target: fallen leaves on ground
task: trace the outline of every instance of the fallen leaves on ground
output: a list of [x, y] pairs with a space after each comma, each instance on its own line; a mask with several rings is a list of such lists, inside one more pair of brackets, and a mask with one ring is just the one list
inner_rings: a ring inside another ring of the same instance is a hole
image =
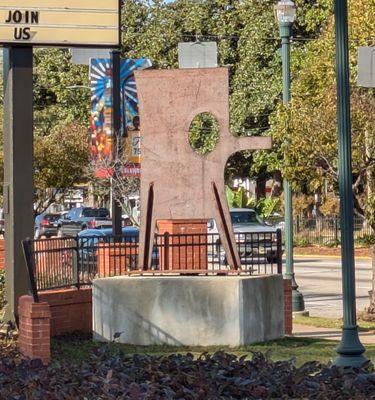
[[22, 360], [14, 344], [0, 346], [0, 399], [19, 400], [128, 399], [132, 400], [145, 399], [205, 399], [266, 399], [270, 398], [283, 399], [375, 399], [375, 375], [367, 368], [356, 370], [346, 370], [330, 366], [323, 366], [316, 362], [309, 362], [297, 368], [293, 359], [289, 361], [272, 361], [267, 354], [253, 353], [251, 357], [240, 357], [222, 352], [212, 354], [204, 353], [198, 358], [190, 354], [175, 354], [167, 356], [152, 356], [143, 354], [129, 356], [120, 351], [113, 355], [107, 345], [94, 349], [86, 361], [59, 360], [44, 368], [39, 360]]

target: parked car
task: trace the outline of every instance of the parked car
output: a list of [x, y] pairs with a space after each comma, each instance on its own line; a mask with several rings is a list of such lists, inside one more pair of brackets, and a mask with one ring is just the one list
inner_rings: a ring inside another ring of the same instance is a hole
[[[100, 242], [106, 244], [109, 246], [116, 241], [130, 244], [127, 250], [119, 253], [119, 257], [128, 257], [131, 267], [135, 269], [138, 264], [138, 257], [139, 229], [135, 227], [123, 227], [121, 237], [113, 236], [112, 228], [96, 229], [87, 229], [79, 233], [77, 237], [78, 243], [79, 258], [81, 263], [81, 269], [84, 271], [97, 271], [97, 253]], [[156, 268], [159, 263], [159, 255], [158, 248], [154, 245], [152, 255], [152, 265]]]
[[109, 211], [105, 208], [79, 207], [72, 209], [58, 221], [57, 237], [74, 237], [83, 230], [90, 229], [98, 229], [111, 226], [112, 222], [109, 216]]
[[[249, 257], [262, 257], [266, 258], [268, 262], [273, 262], [277, 261], [277, 238], [276, 236], [277, 228], [268, 226], [256, 212], [254, 209], [238, 208], [230, 208], [230, 215], [240, 258]], [[223, 264], [227, 264], [225, 253], [219, 237], [216, 223], [214, 219], [209, 219], [208, 224], [209, 242], [215, 245], [215, 254]]]
[[34, 227], [34, 239], [39, 239], [43, 236], [49, 238], [57, 235], [58, 226], [58, 222], [60, 218], [60, 214], [56, 214], [44, 212], [40, 214], [35, 218]]

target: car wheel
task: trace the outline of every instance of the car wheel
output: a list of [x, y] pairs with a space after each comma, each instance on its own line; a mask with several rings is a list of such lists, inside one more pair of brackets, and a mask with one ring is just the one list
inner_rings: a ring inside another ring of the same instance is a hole
[[266, 256], [266, 258], [267, 262], [271, 263], [275, 263], [279, 260], [278, 259], [277, 255], [273, 254], [272, 252], [268, 252]]
[[34, 232], [34, 239], [40, 239], [40, 236], [41, 238], [40, 232], [38, 228], [36, 228]]

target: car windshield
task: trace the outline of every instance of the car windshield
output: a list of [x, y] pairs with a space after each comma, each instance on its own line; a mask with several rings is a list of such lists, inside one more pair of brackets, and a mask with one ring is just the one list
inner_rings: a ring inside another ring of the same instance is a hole
[[82, 216], [85, 217], [107, 217], [109, 216], [109, 212], [107, 209], [103, 208], [98, 209], [90, 208], [85, 208], [82, 212]]
[[49, 221], [52, 222], [57, 222], [60, 217], [60, 215], [58, 214], [46, 214], [44, 218]]
[[255, 211], [231, 211], [230, 214], [231, 216], [231, 220], [233, 224], [263, 224], [262, 220], [260, 218], [256, 213]]

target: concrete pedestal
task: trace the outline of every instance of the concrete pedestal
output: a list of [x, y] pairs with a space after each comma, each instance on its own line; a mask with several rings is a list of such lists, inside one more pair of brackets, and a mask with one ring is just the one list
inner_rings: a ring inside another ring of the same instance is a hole
[[119, 342], [138, 345], [168, 344], [173, 345], [199, 345], [203, 346], [218, 345], [236, 346], [280, 338], [284, 336], [284, 314], [283, 279], [281, 275], [255, 277], [240, 277], [236, 276], [226, 277], [121, 277], [98, 279], [93, 281], [93, 329], [94, 339], [102, 341], [111, 341], [116, 333], [122, 332]]

